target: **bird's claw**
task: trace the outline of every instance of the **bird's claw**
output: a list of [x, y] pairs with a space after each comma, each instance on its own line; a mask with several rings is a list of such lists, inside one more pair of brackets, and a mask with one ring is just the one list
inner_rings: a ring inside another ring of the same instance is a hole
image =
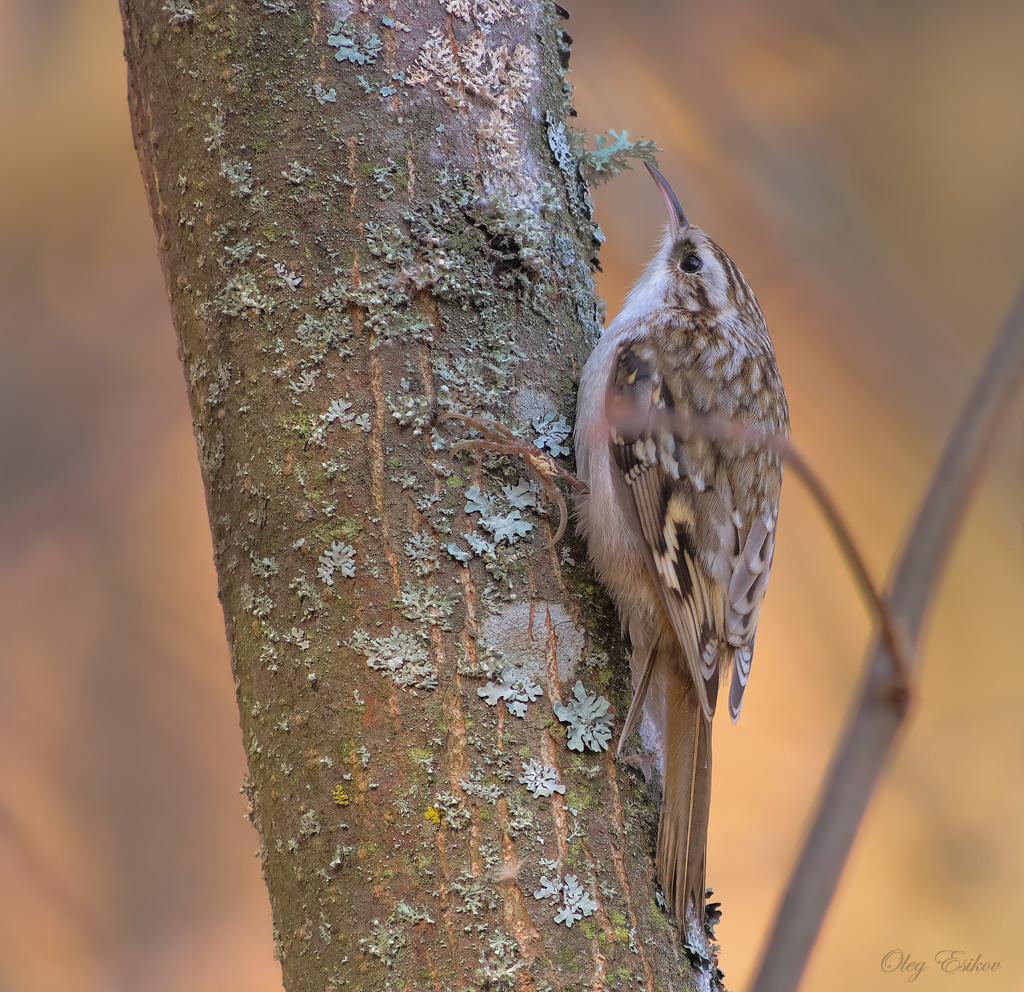
[[513, 433], [509, 428], [488, 418], [474, 417], [456, 413], [446, 413], [438, 417], [439, 421], [451, 419], [457, 420], [479, 432], [484, 437], [477, 439], [466, 439], [454, 445], [452, 449], [453, 456], [464, 450], [477, 450], [522, 457], [537, 478], [546, 494], [554, 500], [559, 510], [559, 525], [548, 547], [556, 545], [565, 532], [568, 516], [568, 509], [564, 498], [554, 480], [560, 478], [569, 483], [575, 491], [581, 491], [585, 488], [582, 482], [572, 473], [558, 465], [550, 455]]

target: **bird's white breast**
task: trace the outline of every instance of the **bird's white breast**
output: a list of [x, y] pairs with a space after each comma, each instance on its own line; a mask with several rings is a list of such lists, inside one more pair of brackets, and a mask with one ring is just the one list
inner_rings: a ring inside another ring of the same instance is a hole
[[615, 491], [609, 449], [610, 427], [606, 416], [605, 395], [612, 362], [618, 345], [632, 336], [626, 328], [622, 312], [602, 337], [583, 369], [578, 396], [575, 446], [578, 472], [588, 490], [577, 499], [579, 527], [588, 544], [592, 561], [599, 575], [612, 594], [625, 627], [630, 622], [651, 616], [657, 609], [657, 598], [637, 539], [627, 521]]

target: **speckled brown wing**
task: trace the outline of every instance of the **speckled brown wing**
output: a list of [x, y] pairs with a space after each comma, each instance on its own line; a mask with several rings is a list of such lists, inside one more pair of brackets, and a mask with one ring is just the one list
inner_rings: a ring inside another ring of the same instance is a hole
[[740, 554], [734, 564], [729, 584], [726, 616], [729, 642], [733, 647], [732, 675], [729, 696], [730, 715], [734, 723], [738, 718], [751, 668], [758, 623], [767, 585], [774, 552], [775, 538], [774, 520], [760, 515], [755, 519], [748, 532]]
[[[609, 443], [618, 499], [640, 542], [653, 582], [697, 688], [702, 710], [709, 719], [715, 713], [720, 665], [733, 659], [729, 706], [732, 719], [737, 719], [751, 666], [756, 631], [772, 561], [781, 470], [777, 457], [767, 452], [731, 450], [681, 431], [674, 413], [698, 405], [700, 413], [719, 406], [699, 371], [668, 381], [680, 364], [678, 354], [667, 354], [673, 343], [657, 333], [621, 344], [614, 357], [606, 391], [606, 410], [611, 430]], [[736, 395], [731, 391], [720, 399], [723, 405]]]
[[670, 428], [675, 399], [660, 370], [670, 367], [658, 344], [647, 339], [623, 344], [615, 356], [607, 388], [606, 407], [611, 430], [610, 453], [616, 472], [616, 491], [626, 516], [638, 534], [653, 583], [680, 646], [706, 718], [711, 720], [716, 708], [721, 650], [729, 647], [727, 605], [732, 560], [740, 553], [739, 537], [727, 477], [694, 478], [683, 455], [688, 441]]

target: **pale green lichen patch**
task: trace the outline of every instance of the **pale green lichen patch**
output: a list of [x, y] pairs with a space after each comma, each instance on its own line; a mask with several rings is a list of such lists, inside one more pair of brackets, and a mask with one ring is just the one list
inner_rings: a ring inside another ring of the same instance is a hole
[[303, 165], [297, 161], [293, 161], [289, 166], [287, 170], [283, 170], [281, 174], [291, 185], [300, 186], [304, 184], [308, 178], [314, 175], [313, 170]]
[[230, 278], [219, 295], [217, 301], [221, 313], [228, 316], [237, 317], [247, 313], [260, 313], [272, 309], [272, 301], [259, 290], [255, 278], [251, 273], [244, 272]]
[[373, 64], [382, 49], [382, 42], [376, 33], [362, 34], [357, 40], [357, 31], [350, 22], [337, 21], [327, 35], [327, 44], [335, 49], [335, 58], [340, 62], [349, 62], [359, 65]]
[[438, 626], [445, 630], [451, 629], [450, 620], [454, 613], [455, 604], [460, 600], [458, 592], [454, 589], [443, 591], [435, 587], [429, 587], [411, 582], [403, 589], [400, 599], [402, 613], [405, 618], [411, 621], [420, 629], [425, 631], [428, 626]]
[[317, 812], [311, 809], [303, 813], [300, 819], [299, 828], [299, 832], [300, 836], [308, 838], [321, 832], [321, 827]]
[[327, 103], [335, 103], [337, 99], [337, 93], [334, 86], [326, 90], [318, 80], [311, 89], [310, 95], [314, 97], [319, 104], [323, 105]]
[[532, 425], [538, 436], [534, 442], [539, 449], [546, 450], [554, 457], [567, 455], [571, 452], [568, 442], [572, 429], [567, 423], [564, 415], [560, 415], [555, 411], [549, 411], [544, 414], [533, 418]]
[[168, 20], [171, 26], [178, 27], [188, 26], [194, 23], [198, 16], [197, 5], [193, 5], [177, 0], [167, 0], [162, 7], [162, 12], [167, 14]]
[[550, 905], [559, 907], [553, 919], [555, 923], [562, 923], [571, 928], [574, 922], [590, 916], [598, 909], [599, 905], [580, 883], [576, 875], [567, 875], [563, 878], [559, 874], [550, 878], [542, 875], [540, 888], [533, 893], [533, 899], [547, 901]]
[[519, 782], [525, 785], [528, 790], [535, 798], [548, 797], [556, 793], [565, 794], [565, 785], [559, 781], [558, 771], [555, 767], [543, 764], [532, 758], [523, 764], [523, 775], [519, 778]]
[[499, 700], [504, 700], [509, 713], [520, 718], [525, 718], [528, 704], [537, 700], [543, 693], [542, 687], [533, 682], [528, 676], [509, 666], [502, 673], [499, 682], [489, 681], [485, 686], [478, 689], [477, 693], [490, 706], [496, 706]]
[[364, 630], [356, 630], [348, 643], [351, 647], [365, 656], [367, 666], [384, 674], [400, 686], [406, 688], [432, 689], [437, 687], [437, 673], [430, 655], [429, 649], [422, 636], [393, 627], [389, 635], [373, 638]]
[[351, 578], [355, 577], [356, 573], [355, 558], [355, 548], [342, 542], [335, 541], [319, 556], [317, 573], [322, 582], [329, 586], [333, 586], [335, 574]]
[[438, 545], [434, 538], [429, 534], [423, 531], [417, 531], [410, 536], [403, 546], [404, 553], [414, 562], [414, 567], [417, 575], [424, 577], [439, 569], [441, 565], [437, 555]]
[[379, 920], [375, 920], [371, 936], [360, 940], [360, 945], [366, 954], [377, 959], [386, 967], [393, 968], [399, 956], [407, 945], [407, 940], [405, 934], [394, 926], [393, 919], [382, 925]]
[[451, 791], [436, 794], [433, 807], [438, 813], [443, 821], [450, 829], [458, 831], [469, 825], [472, 817], [471, 811], [462, 806], [462, 798]]
[[[393, 418], [401, 427], [411, 427], [413, 435], [419, 435], [429, 428], [433, 419], [432, 403], [425, 397], [421, 396], [405, 395], [397, 402], [388, 395], [387, 400]], [[408, 390], [410, 384], [403, 378], [402, 383], [403, 389]]]
[[352, 353], [351, 349], [345, 346], [352, 336], [352, 325], [348, 315], [334, 311], [329, 311], [319, 320], [311, 314], [305, 314], [296, 328], [292, 341], [306, 351], [302, 363], [323, 364], [328, 357], [349, 357]]
[[501, 991], [514, 989], [518, 980], [517, 973], [526, 966], [525, 962], [518, 959], [518, 944], [508, 936], [500, 933], [495, 935], [481, 951], [479, 961], [479, 966], [476, 970], [475, 977], [480, 988]]
[[467, 913], [474, 917], [482, 915], [486, 910], [493, 910], [497, 908], [497, 893], [484, 879], [467, 873], [460, 878], [451, 882], [450, 886], [453, 893], [460, 898], [462, 904], [456, 906], [456, 913]]
[[252, 171], [252, 164], [245, 160], [237, 160], [232, 163], [222, 159], [221, 166], [221, 174], [231, 185], [231, 196], [244, 197], [252, 196], [253, 190], [251, 181]]
[[483, 800], [492, 805], [496, 805], [498, 800], [503, 794], [502, 784], [493, 780], [488, 772], [480, 766], [472, 770], [469, 778], [460, 780], [460, 786], [466, 794]]
[[474, 534], [463, 535], [473, 552], [485, 560], [494, 559], [497, 546], [504, 542], [512, 546], [532, 530], [534, 524], [522, 516], [524, 511], [531, 510], [536, 513], [544, 512], [537, 498], [541, 487], [536, 483], [519, 477], [518, 482], [501, 487], [502, 498], [493, 497], [474, 485], [466, 490], [463, 510], [467, 515], [478, 514], [477, 524], [493, 538], [493, 544]]
[[555, 714], [561, 722], [568, 724], [570, 729], [567, 744], [570, 750], [581, 751], [585, 749], [596, 751], [606, 750], [612, 733], [612, 717], [609, 711], [610, 705], [608, 700], [603, 697], [587, 693], [581, 682], [577, 680], [568, 706], [558, 701], [553, 704]]

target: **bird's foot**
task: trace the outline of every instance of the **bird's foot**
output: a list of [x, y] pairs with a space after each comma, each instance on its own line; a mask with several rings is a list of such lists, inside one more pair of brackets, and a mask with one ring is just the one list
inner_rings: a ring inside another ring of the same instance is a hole
[[559, 510], [559, 524], [550, 545], [557, 543], [564, 533], [568, 517], [568, 509], [564, 498], [555, 480], [560, 479], [568, 483], [575, 493], [585, 491], [586, 487], [577, 476], [557, 464], [551, 456], [533, 444], [518, 436], [505, 426], [487, 418], [478, 418], [455, 413], [445, 413], [438, 420], [455, 419], [477, 431], [483, 437], [464, 440], [454, 445], [452, 449], [453, 456], [464, 450], [475, 450], [522, 457], [544, 491], [556, 504]]

